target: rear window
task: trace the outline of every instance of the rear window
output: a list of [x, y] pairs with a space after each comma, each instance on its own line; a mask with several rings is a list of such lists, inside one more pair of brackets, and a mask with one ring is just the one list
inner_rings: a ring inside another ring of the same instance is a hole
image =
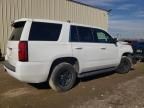
[[47, 23], [35, 22], [33, 22], [32, 25], [29, 37], [29, 40], [34, 41], [57, 41], [60, 35], [62, 27], [62, 24]]
[[14, 28], [9, 40], [14, 41], [19, 41], [21, 37], [22, 32], [26, 22], [18, 22], [13, 24], [12, 23], [12, 27], [14, 27]]

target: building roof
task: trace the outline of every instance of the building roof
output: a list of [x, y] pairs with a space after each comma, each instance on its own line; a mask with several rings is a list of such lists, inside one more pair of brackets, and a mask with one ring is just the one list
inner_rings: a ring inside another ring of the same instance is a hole
[[113, 9], [108, 9], [97, 6], [95, 6], [83, 3], [78, 1], [72, 0], [67, 0], [81, 5], [82, 5], [94, 8], [102, 10], [109, 12]]

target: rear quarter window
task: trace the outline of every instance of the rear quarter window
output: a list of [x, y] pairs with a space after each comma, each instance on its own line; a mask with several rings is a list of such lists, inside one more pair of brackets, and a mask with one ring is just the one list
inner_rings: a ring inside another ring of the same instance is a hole
[[19, 41], [21, 37], [22, 32], [26, 22], [25, 21], [23, 22], [19, 22], [12, 24], [13, 29], [14, 28], [9, 40], [14, 41]]
[[29, 40], [34, 41], [57, 41], [59, 38], [61, 32], [62, 26], [62, 24], [47, 23], [37, 22], [33, 22], [31, 28], [29, 38]]

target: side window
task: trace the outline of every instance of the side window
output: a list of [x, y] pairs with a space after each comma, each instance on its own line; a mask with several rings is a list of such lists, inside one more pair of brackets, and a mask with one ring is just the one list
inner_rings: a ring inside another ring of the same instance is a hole
[[94, 40], [93, 41], [93, 37], [92, 33], [91, 28], [83, 27], [78, 26], [77, 28], [79, 37], [79, 41], [82, 42], [93, 42]]
[[30, 35], [29, 36], [29, 40], [36, 41], [57, 41], [60, 35], [62, 27], [62, 24], [47, 23], [37, 22], [33, 22], [31, 28]]
[[107, 43], [109, 39], [109, 38], [105, 33], [101, 32], [97, 32], [97, 37], [99, 42], [106, 42]]
[[102, 43], [112, 43], [113, 41], [113, 39], [109, 34], [102, 30], [98, 29], [94, 29], [93, 32], [95, 42]]
[[9, 40], [14, 41], [19, 41], [21, 37], [22, 32], [24, 28], [26, 22], [18, 22], [13, 24], [12, 25], [13, 29], [14, 28]]
[[70, 35], [70, 41], [73, 42], [78, 42], [79, 40], [78, 34], [76, 26], [71, 26], [70, 30], [71, 28]]

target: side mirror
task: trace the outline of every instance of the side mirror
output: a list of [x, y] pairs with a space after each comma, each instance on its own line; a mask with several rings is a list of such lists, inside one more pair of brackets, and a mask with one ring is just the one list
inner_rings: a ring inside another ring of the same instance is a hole
[[114, 42], [116, 44], [118, 41], [117, 37], [116, 39], [115, 37], [113, 40], [113, 44]]

